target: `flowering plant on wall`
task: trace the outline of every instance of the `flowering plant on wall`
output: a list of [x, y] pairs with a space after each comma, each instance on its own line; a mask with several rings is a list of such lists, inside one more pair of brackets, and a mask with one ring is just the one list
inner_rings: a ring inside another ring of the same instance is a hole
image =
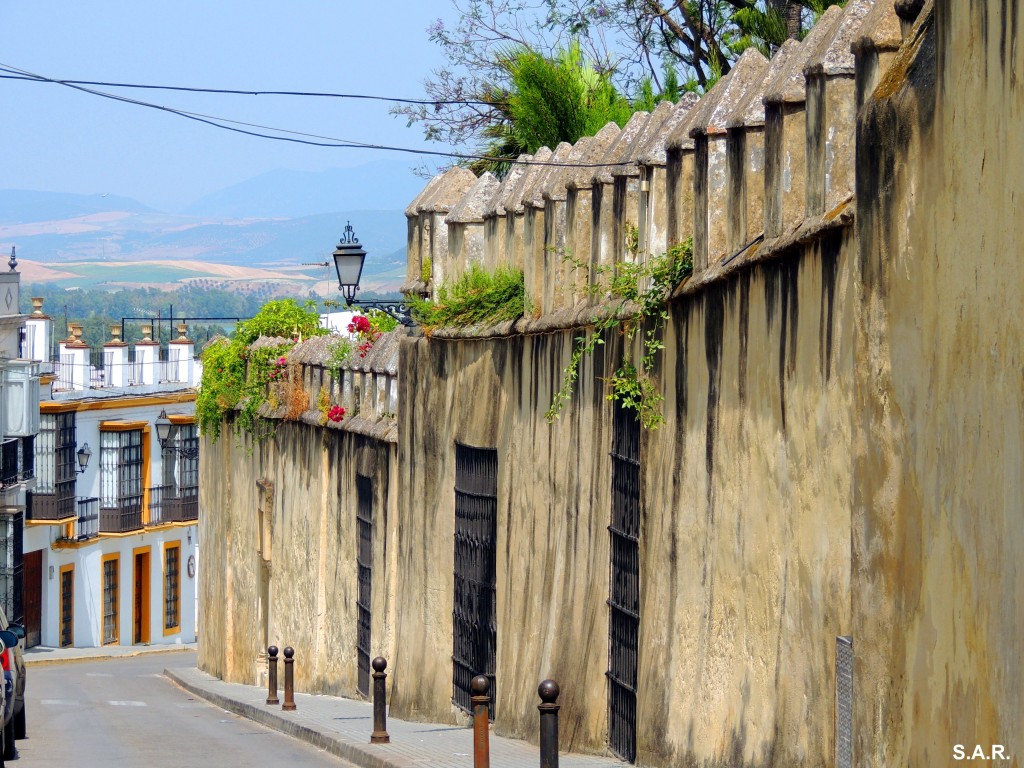
[[345, 415], [346, 411], [343, 407], [335, 405], [328, 410], [327, 414], [327, 418], [331, 421], [336, 423], [342, 421]]

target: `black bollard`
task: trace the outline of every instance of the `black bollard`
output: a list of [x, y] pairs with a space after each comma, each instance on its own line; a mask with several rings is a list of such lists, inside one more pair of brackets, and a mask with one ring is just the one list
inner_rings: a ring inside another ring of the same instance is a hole
[[285, 657], [284, 694], [284, 701], [282, 705], [282, 710], [287, 711], [292, 711], [296, 709], [294, 698], [294, 673], [293, 669], [294, 661], [294, 650], [290, 647], [286, 647], [283, 652]]
[[473, 678], [471, 682], [471, 699], [473, 711], [474, 751], [474, 768], [489, 768], [489, 705], [490, 701], [489, 690], [490, 685], [487, 676], [479, 675]]
[[558, 768], [558, 719], [559, 705], [555, 703], [560, 692], [559, 686], [555, 681], [548, 679], [541, 682], [538, 688], [538, 693], [542, 702], [538, 707], [540, 714], [540, 768]]
[[385, 670], [388, 662], [382, 657], [375, 657], [371, 663], [373, 670], [373, 695], [374, 729], [371, 735], [370, 743], [389, 743], [390, 741], [386, 728], [386, 675]]
[[278, 683], [277, 678], [278, 648], [272, 645], [268, 649], [268, 696], [266, 700], [266, 705], [277, 705], [279, 701], [277, 694]]

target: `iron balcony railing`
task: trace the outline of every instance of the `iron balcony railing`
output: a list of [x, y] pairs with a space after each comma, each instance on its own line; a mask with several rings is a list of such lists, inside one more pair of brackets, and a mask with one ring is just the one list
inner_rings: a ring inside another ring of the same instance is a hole
[[[72, 500], [78, 515], [70, 527], [70, 536], [67, 529], [62, 529], [57, 540], [68, 541], [83, 541], [97, 536], [99, 532], [99, 520], [100, 514], [98, 497], [80, 497]], [[38, 495], [35, 502], [38, 502]]]
[[188, 487], [178, 488], [172, 485], [152, 487], [149, 490], [149, 511], [148, 526], [154, 526], [168, 523], [193, 521], [198, 519], [198, 487]]
[[22, 481], [30, 480], [34, 478], [34, 459], [35, 455], [34, 442], [34, 436], [26, 436], [21, 438], [21, 464], [19, 476]]
[[99, 532], [104, 533], [124, 533], [142, 529], [142, 495], [124, 497], [118, 500], [118, 505], [113, 507], [101, 507], [99, 513]]
[[19, 442], [17, 438], [10, 438], [0, 443], [0, 485], [5, 487], [19, 483]]

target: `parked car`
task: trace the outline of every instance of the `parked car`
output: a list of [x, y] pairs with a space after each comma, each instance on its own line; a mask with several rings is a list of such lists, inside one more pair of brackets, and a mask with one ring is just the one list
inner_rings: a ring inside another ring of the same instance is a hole
[[3, 668], [3, 693], [0, 697], [0, 720], [3, 724], [0, 734], [0, 768], [4, 768], [6, 759], [16, 758], [13, 715], [18, 681], [17, 665], [14, 660], [14, 654], [20, 639], [9, 629], [0, 630], [0, 662]]
[[3, 644], [8, 655], [8, 664], [4, 666], [6, 679], [9, 665], [13, 684], [13, 704], [4, 715], [3, 721], [4, 737], [11, 736], [4, 739], [3, 758], [12, 759], [16, 754], [15, 740], [26, 738], [26, 712], [24, 696], [26, 681], [26, 669], [23, 656], [25, 632], [23, 625], [9, 622], [2, 608], [0, 608], [0, 631], [7, 631], [14, 635], [16, 642]]

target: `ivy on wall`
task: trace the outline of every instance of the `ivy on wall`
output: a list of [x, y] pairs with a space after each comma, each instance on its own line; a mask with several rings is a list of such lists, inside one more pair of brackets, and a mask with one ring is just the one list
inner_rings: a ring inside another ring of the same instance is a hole
[[[668, 317], [666, 305], [668, 297], [674, 288], [692, 273], [692, 240], [688, 239], [647, 263], [623, 262], [597, 269], [598, 278], [590, 288], [594, 294], [607, 294], [619, 303], [608, 316], [597, 320], [590, 334], [577, 337], [569, 363], [564, 370], [562, 384], [545, 415], [549, 424], [558, 418], [563, 407], [572, 397], [583, 358], [604, 342], [608, 334], [616, 330], [624, 336], [623, 356], [612, 376], [605, 380], [608, 386], [607, 398], [618, 402], [622, 407], [634, 410], [642, 425], [649, 429], [655, 429], [665, 421], [660, 407], [663, 397], [652, 375], [658, 354], [664, 347], [660, 334]], [[641, 334], [640, 356], [636, 358], [631, 351], [636, 334]], [[575, 268], [587, 268], [585, 264], [567, 255], [565, 259]], [[636, 238], [627, 231], [627, 243], [635, 253]], [[636, 306], [635, 311], [627, 311], [627, 306]]]

